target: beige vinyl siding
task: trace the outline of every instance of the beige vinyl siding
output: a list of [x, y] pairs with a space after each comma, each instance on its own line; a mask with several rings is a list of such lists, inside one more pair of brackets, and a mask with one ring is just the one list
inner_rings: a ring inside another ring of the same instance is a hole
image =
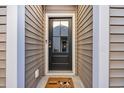
[[110, 87], [124, 87], [124, 6], [110, 6], [110, 81], [109, 83]]
[[92, 87], [92, 46], [93, 40], [92, 42], [93, 37], [92, 39], [93, 23], [93, 7], [89, 5], [83, 5], [85, 6], [79, 5], [77, 9], [77, 41], [76, 39], [77, 45], [77, 58], [78, 68], [77, 66], [78, 70], [78, 74], [82, 81], [85, 87]]
[[57, 13], [55, 12], [60, 13], [65, 12], [63, 13], [67, 12], [66, 13], [74, 12], [76, 8], [75, 7], [74, 5], [47, 5], [46, 8], [46, 12], [50, 12]]
[[[45, 37], [44, 38], [45, 34], [45, 10], [44, 6], [36, 5], [35, 6], [31, 5], [32, 6], [27, 5], [26, 7], [25, 5], [25, 47], [26, 47], [25, 51], [26, 55], [25, 54], [26, 58], [25, 61], [26, 61], [25, 65], [25, 69], [26, 73], [25, 71], [26, 76], [25, 79], [26, 83], [26, 87], [36, 87], [37, 84], [41, 78], [44, 74], [44, 55], [45, 51], [44, 53], [45, 39], [44, 41]], [[39, 69], [40, 75], [38, 78], [35, 78], [35, 72], [38, 68]]]
[[0, 6], [0, 88], [6, 87], [6, 6]]

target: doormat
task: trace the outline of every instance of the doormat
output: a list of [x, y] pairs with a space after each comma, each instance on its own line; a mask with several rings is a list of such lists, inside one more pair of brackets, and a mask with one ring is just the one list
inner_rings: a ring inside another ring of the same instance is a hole
[[68, 78], [56, 77], [50, 77], [48, 80], [47, 84], [46, 84], [45, 88], [74, 88], [74, 87], [73, 83], [72, 78]]

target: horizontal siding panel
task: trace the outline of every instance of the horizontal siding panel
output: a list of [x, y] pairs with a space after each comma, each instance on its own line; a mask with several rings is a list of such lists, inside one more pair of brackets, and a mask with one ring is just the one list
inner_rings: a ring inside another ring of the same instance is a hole
[[0, 77], [6, 77], [6, 74], [4, 73], [6, 73], [4, 68], [0, 68]]
[[110, 20], [110, 24], [113, 25], [124, 25], [124, 18], [122, 17], [111, 17]]
[[62, 6], [58, 5], [49, 5], [47, 6], [46, 7], [46, 11], [49, 12], [53, 12], [53, 11], [55, 12], [59, 11], [60, 12], [64, 12], [62, 11], [67, 12], [65, 11], [70, 12], [73, 11], [71, 12], [75, 11], [75, 6], [73, 5], [60, 5]]
[[39, 50], [29, 50], [31, 51], [26, 51], [26, 57], [31, 56], [33, 55], [43, 53]]
[[[41, 77], [44, 73], [44, 56], [45, 58], [44, 53], [45, 55], [44, 49], [45, 51], [44, 47], [45, 47], [44, 41], [45, 37], [44, 38], [45, 32], [45, 26], [44, 28], [45, 24], [44, 22], [45, 20], [45, 16], [44, 11], [45, 11], [43, 6], [39, 5], [40, 6], [36, 5], [29, 5], [25, 6], [25, 32], [26, 30], [25, 35], [25, 57], [26, 55], [25, 62], [25, 74], [26, 72], [25, 80], [26, 82], [25, 87], [36, 87], [38, 83], [41, 78]], [[39, 70], [39, 77], [37, 78], [35, 78], [35, 72], [38, 68]]]
[[111, 9], [110, 12], [110, 16], [119, 16], [117, 17], [121, 16], [120, 17], [122, 16], [123, 18], [124, 14], [124, 9]]
[[124, 68], [124, 61], [110, 61], [110, 69], [124, 69], [123, 66]]
[[[88, 64], [82, 64], [85, 62], [81, 63], [83, 62], [80, 62], [80, 66], [78, 66], [79, 68], [78, 69], [84, 74], [80, 74], [84, 76], [85, 74], [86, 76], [85, 75], [86, 79], [85, 80], [89, 82], [86, 82], [90, 84], [91, 82], [90, 83], [91, 80], [90, 79], [92, 78], [92, 74], [90, 74], [91, 70], [92, 69], [88, 69], [91, 68], [91, 64], [90, 66], [85, 66]], [[84, 65], [83, 70], [81, 66], [81, 65]]]
[[30, 63], [40, 58], [43, 58], [43, 55], [36, 54], [38, 55], [27, 57], [26, 58], [26, 64]]
[[[89, 31], [93, 30], [91, 28], [94, 26], [91, 24], [87, 26], [84, 31], [81, 31], [79, 30], [77, 31], [77, 35], [82, 36], [84, 34], [88, 33]], [[83, 29], [83, 26], [80, 29]], [[79, 31], [80, 31], [80, 32]]]
[[[33, 67], [37, 67], [38, 65], [38, 69], [40, 67], [41, 63], [41, 61], [43, 61], [41, 58], [36, 60], [35, 60], [35, 61], [28, 64], [26, 66], [26, 71], [30, 71]], [[35, 62], [36, 61], [37, 61], [37, 63]], [[34, 70], [33, 73], [34, 75]], [[36, 70], [36, 69], [35, 68], [35, 70]], [[27, 75], [27, 77], [28, 77], [28, 76]]]
[[110, 70], [111, 75], [110, 76], [111, 78], [115, 78], [120, 77], [124, 78], [124, 69], [122, 70], [117, 69], [119, 70], [114, 69], [116, 70]]
[[6, 16], [0, 16], [0, 24], [6, 24]]
[[92, 43], [93, 39], [92, 38], [88, 38], [84, 40], [79, 40], [79, 42], [77, 43], [82, 44]]
[[[37, 79], [33, 79], [35, 78], [35, 72], [38, 68], [39, 69], [40, 66], [39, 66], [37, 61], [37, 65], [36, 62], [34, 63], [35, 65], [32, 66], [34, 67], [29, 70], [25, 69], [28, 70], [25, 72], [27, 72], [26, 76], [27, 82], [25, 83], [29, 83], [33, 81], [30, 80], [34, 80], [36, 82], [35, 80]], [[28, 67], [28, 66], [27, 64], [26, 67]], [[30, 68], [28, 68], [28, 69], [29, 69]], [[29, 79], [29, 77], [30, 77], [30, 78]], [[34, 78], [32, 78], [32, 77], [33, 77]], [[33, 85], [32, 84], [32, 86], [33, 86]]]
[[124, 43], [119, 44], [121, 43], [113, 43], [111, 44], [110, 45], [110, 51], [124, 51]]
[[112, 35], [111, 34], [110, 39], [111, 37], [110, 42], [124, 42], [124, 35]]
[[79, 45], [78, 48], [81, 49], [79, 48], [90, 50], [92, 50], [92, 46], [90, 45], [83, 45], [83, 48], [82, 45]]
[[92, 46], [93, 38], [92, 39], [93, 34], [92, 36], [93, 32], [92, 34], [93, 28], [93, 23], [92, 25], [93, 20], [92, 13], [93, 13], [92, 8], [93, 7], [88, 5], [84, 6], [79, 5], [77, 9], [77, 27], [76, 42], [77, 46], [76, 47], [77, 51], [76, 49], [77, 54], [76, 52], [77, 58], [77, 64], [78, 68], [77, 69], [79, 76], [81, 79], [85, 87], [92, 87]]
[[6, 25], [0, 25], [0, 32], [6, 32]]
[[43, 35], [34, 25], [27, 23], [25, 23], [26, 29], [27, 30], [31, 32], [40, 36], [42, 34]]
[[83, 24], [87, 21], [90, 20], [91, 16], [92, 18], [92, 7], [91, 9], [89, 8], [85, 11], [88, 13], [83, 14], [82, 18], [81, 19], [80, 21], [79, 19], [79, 23], [77, 25], [81, 26]]
[[6, 59], [6, 52], [0, 51], [0, 59]]
[[[85, 69], [89, 71], [87, 72], [91, 72], [92, 70], [92, 64], [88, 64], [90, 63], [85, 61], [86, 60], [80, 60], [79, 58], [80, 66], [83, 65], [85, 67], [83, 68], [87, 68]], [[86, 73], [89, 75], [88, 78], [90, 76], [91, 78], [91, 74]], [[85, 62], [82, 62], [83, 61]]]
[[5, 81], [6, 83], [6, 79], [2, 77], [2, 79], [0, 76], [0, 88], [5, 88], [6, 86]]
[[[42, 23], [40, 19], [40, 15], [39, 17], [37, 12], [37, 14], [35, 13], [36, 9], [33, 11], [33, 9], [29, 6], [30, 7], [26, 8], [26, 15], [29, 16], [30, 16], [30, 18], [34, 19], [32, 20], [37, 20], [38, 23], [36, 24], [40, 25]], [[39, 20], [38, 21], [38, 19], [39, 19]]]
[[124, 34], [124, 26], [111, 26], [110, 29], [110, 33], [113, 34]]
[[7, 11], [6, 12], [6, 8], [0, 8], [0, 15], [6, 15]]
[[[78, 67], [78, 70], [83, 74], [79, 74], [79, 78], [80, 77], [82, 81], [86, 81], [82, 83], [84, 84], [86, 88], [90, 86], [92, 86], [92, 82], [91, 81], [92, 77], [88, 76], [89, 74], [87, 69], [85, 68]], [[83, 76], [86, 75], [85, 77]]]
[[118, 87], [116, 86], [124, 87], [124, 82], [123, 84], [124, 78], [112, 78], [110, 81], [110, 86], [115, 86]]
[[30, 17], [31, 20], [36, 24], [38, 24], [36, 25], [40, 27], [41, 23], [40, 24], [38, 19], [37, 21], [37, 17], [34, 17], [29, 11], [31, 10], [25, 12], [26, 14], [26, 16]]
[[6, 41], [6, 34], [0, 33], [0, 42], [5, 41]]
[[78, 37], [79, 41], [80, 39], [84, 39], [92, 37], [92, 31], [90, 31], [88, 32], [84, 34], [83, 33], [83, 38], [82, 36]]
[[124, 52], [110, 52], [110, 58], [116, 58], [120, 59], [124, 58]]
[[41, 45], [40, 41], [41, 43], [41, 40], [39, 40], [35, 38], [35, 39], [32, 37], [25, 37], [26, 41], [26, 43], [38, 44]]
[[7, 10], [6, 12], [6, 6], [0, 6], [0, 88], [5, 88], [6, 86], [6, 14]]
[[116, 5], [110, 7], [110, 54], [109, 52], [110, 56], [110, 78], [109, 82], [110, 80], [110, 85], [108, 86], [115, 88], [124, 87], [124, 21], [123, 23], [124, 19], [124, 15], [123, 10], [124, 12], [124, 6], [114, 6]]
[[[92, 58], [85, 55], [84, 54], [82, 59], [82, 55], [78, 54], [80, 55], [77, 55], [78, 58], [86, 61], [92, 64]], [[78, 53], [78, 52], [77, 51], [77, 53]]]
[[6, 64], [5, 60], [0, 60], [0, 70], [2, 68], [6, 68]]
[[92, 57], [92, 52], [87, 50], [82, 49], [82, 50], [77, 51], [78, 53], [86, 55]]
[[[29, 7], [33, 10], [29, 12], [31, 12], [31, 13], [35, 18], [41, 20], [39, 19], [44, 20], [43, 15], [41, 15], [45, 12], [41, 10], [44, 8], [35, 6], [34, 7], [32, 6]], [[44, 21], [39, 21], [40, 23], [44, 23]], [[32, 12], [34, 11], [37, 11], [37, 13]]]
[[0, 43], [0, 50], [6, 50], [6, 43]]
[[110, 8], [115, 8], [116, 9], [121, 8], [119, 9], [124, 9], [124, 5], [111, 5]]
[[36, 49], [42, 49], [42, 47], [40, 46], [34, 45], [26, 44], [26, 50], [30, 50], [33, 49], [31, 50]]
[[26, 31], [26, 36], [29, 37], [36, 39], [41, 41], [42, 39], [42, 38], [38, 36], [40, 35], [35, 34], [30, 31]]
[[86, 23], [82, 24], [82, 26], [80, 26], [78, 31], [79, 31], [80, 33], [81, 29], [83, 30], [87, 28], [86, 27], [90, 25], [92, 22], [92, 17], [90, 17], [87, 21]]
[[26, 16], [25, 18], [26, 22], [26, 23], [31, 24], [29, 25], [33, 27], [38, 31], [42, 30], [41, 29], [36, 23], [34, 23], [32, 19]]
[[[83, 7], [78, 8], [79, 11], [76, 12], [78, 13], [77, 16], [78, 18], [77, 21], [78, 26], [82, 20], [85, 20], [83, 19], [87, 16], [85, 15], [88, 15], [89, 11], [91, 11], [91, 7], [87, 5], [86, 5]], [[79, 13], [81, 15], [78, 15]]]
[[[84, 81], [85, 79], [85, 83], [88, 84], [84, 87], [89, 87], [87, 86], [91, 85], [90, 78], [91, 80], [92, 76], [90, 73], [89, 75], [90, 71], [86, 68], [84, 67], [83, 69], [79, 66], [78, 70], [83, 73], [81, 75], [80, 73], [81, 79], [82, 77]], [[84, 76], [84, 73], [86, 75], [84, 79], [83, 77], [81, 76]], [[80, 65], [82, 65], [81, 63]]]

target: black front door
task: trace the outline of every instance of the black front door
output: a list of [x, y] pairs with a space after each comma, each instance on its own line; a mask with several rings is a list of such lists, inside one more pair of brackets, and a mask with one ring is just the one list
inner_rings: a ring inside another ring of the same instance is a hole
[[70, 18], [49, 18], [49, 70], [72, 70], [72, 18], [68, 17]]

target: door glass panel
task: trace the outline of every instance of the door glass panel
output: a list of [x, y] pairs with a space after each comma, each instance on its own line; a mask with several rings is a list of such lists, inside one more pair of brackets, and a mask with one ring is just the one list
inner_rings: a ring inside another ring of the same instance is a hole
[[62, 52], [67, 53], [68, 53], [68, 38], [66, 37], [61, 37], [61, 52], [64, 53]]
[[56, 53], [60, 52], [60, 37], [53, 37], [53, 52]]
[[53, 36], [60, 36], [60, 21], [53, 21]]
[[61, 21], [61, 36], [68, 36], [68, 21]]

